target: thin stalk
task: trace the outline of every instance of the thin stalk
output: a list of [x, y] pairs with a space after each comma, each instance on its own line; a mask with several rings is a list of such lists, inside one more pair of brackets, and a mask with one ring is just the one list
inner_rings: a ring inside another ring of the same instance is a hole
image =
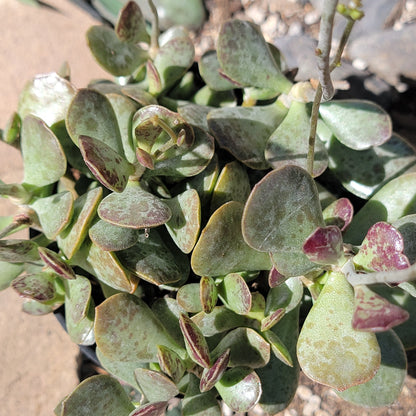
[[32, 219], [28, 216], [24, 214], [19, 214], [15, 216], [13, 220], [10, 224], [0, 231], [0, 239], [12, 234], [22, 227], [26, 228], [33, 224]]
[[[323, 88], [321, 83], [319, 83], [316, 91], [314, 101], [312, 107], [308, 150], [307, 161], [307, 169], [310, 174], [313, 175], [313, 168], [315, 148], [317, 124], [318, 123], [319, 111], [320, 104], [322, 100], [323, 94]], [[356, 20], [348, 18], [347, 23], [340, 41], [337, 51], [333, 60], [329, 66], [329, 74], [337, 67], [340, 65], [341, 57]], [[332, 86], [332, 80], [331, 83]]]
[[151, 37], [151, 41], [149, 53], [151, 58], [154, 59], [159, 50], [159, 38], [160, 32], [158, 15], [157, 10], [152, 0], [148, 0], [149, 8], [150, 6], [153, 16], [152, 28]]

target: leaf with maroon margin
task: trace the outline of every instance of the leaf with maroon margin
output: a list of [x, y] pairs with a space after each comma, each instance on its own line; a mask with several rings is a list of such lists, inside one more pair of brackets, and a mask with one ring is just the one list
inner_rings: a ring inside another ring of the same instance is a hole
[[275, 267], [272, 267], [272, 268], [269, 273], [268, 278], [269, 287], [272, 288], [276, 287], [283, 283], [286, 279], [286, 277], [279, 272]]
[[200, 391], [205, 392], [211, 390], [214, 386], [221, 378], [225, 371], [228, 365], [231, 350], [227, 349], [224, 353], [220, 355], [211, 368], [204, 368], [200, 381]]
[[47, 302], [53, 300], [56, 294], [55, 282], [57, 275], [52, 272], [39, 272], [39, 273], [23, 275], [13, 280], [10, 286], [17, 291], [20, 296], [41, 302]]
[[31, 262], [39, 260], [38, 245], [34, 242], [30, 240], [16, 239], [10, 240], [0, 240], [0, 261], [14, 263]]
[[145, 368], [137, 368], [134, 372], [136, 380], [147, 400], [151, 402], [160, 401], [167, 401], [176, 396], [179, 392], [179, 391], [175, 384], [167, 377], [161, 373], [157, 371], [150, 370]]
[[210, 368], [210, 354], [206, 339], [204, 337], [201, 331], [198, 327], [189, 317], [182, 313], [179, 320], [181, 330], [183, 334], [185, 341], [187, 351], [193, 361], [205, 368]]
[[404, 269], [410, 266], [409, 260], [403, 252], [404, 248], [403, 238], [398, 230], [390, 224], [383, 222], [378, 222], [369, 229], [366, 236], [363, 241], [359, 251], [353, 260], [356, 266], [367, 271], [387, 271]]
[[166, 413], [165, 412], [168, 402], [166, 401], [158, 401], [160, 402], [155, 402], [146, 404], [139, 407], [132, 411], [128, 416], [162, 416]]
[[203, 310], [206, 313], [211, 313], [214, 308], [217, 302], [218, 294], [216, 285], [213, 278], [208, 276], [203, 276], [200, 280], [200, 299]]
[[237, 273], [229, 273], [224, 279], [218, 287], [218, 295], [225, 305], [230, 309], [237, 313], [242, 315], [246, 315], [250, 310], [252, 301], [250, 289], [244, 279]]
[[80, 150], [86, 164], [97, 180], [108, 189], [115, 192], [122, 192], [126, 186], [130, 175], [134, 172], [134, 167], [132, 165], [109, 146], [101, 141], [88, 136], [80, 135], [78, 142]]
[[264, 318], [261, 322], [261, 332], [267, 331], [268, 330], [272, 328], [275, 324], [279, 322], [281, 318], [285, 315], [286, 311], [283, 307], [274, 311]]
[[377, 332], [385, 331], [406, 321], [409, 317], [409, 313], [404, 309], [389, 302], [384, 298], [372, 291], [366, 285], [359, 285], [354, 287], [355, 302], [352, 323], [354, 329], [362, 331]]
[[158, 362], [162, 371], [166, 374], [177, 384], [183, 376], [186, 370], [185, 364], [176, 352], [169, 348], [162, 345], [157, 346], [158, 352], [157, 351]]
[[276, 358], [277, 358], [287, 365], [293, 368], [293, 360], [290, 353], [288, 349], [281, 340], [275, 332], [267, 330], [262, 334], [269, 343], [270, 343], [271, 349]]
[[120, 11], [115, 27], [115, 32], [120, 40], [131, 43], [148, 42], [150, 41], [150, 37], [146, 29], [146, 23], [139, 5], [133, 1], [128, 1]]
[[339, 227], [343, 231], [346, 229], [352, 220], [354, 212], [354, 208], [351, 202], [348, 198], [341, 198], [328, 205], [323, 211], [323, 215], [326, 226], [335, 225]]
[[47, 248], [43, 247], [38, 247], [38, 250], [40, 257], [45, 264], [52, 269], [52, 270], [63, 278], [68, 279], [75, 279], [76, 277], [74, 272], [70, 266], [64, 261], [61, 258], [58, 254], [51, 250]]
[[318, 227], [305, 241], [303, 247], [303, 251], [309, 259], [312, 262], [325, 265], [332, 264], [336, 264], [343, 254], [343, 244], [341, 230], [334, 225], [323, 227]]

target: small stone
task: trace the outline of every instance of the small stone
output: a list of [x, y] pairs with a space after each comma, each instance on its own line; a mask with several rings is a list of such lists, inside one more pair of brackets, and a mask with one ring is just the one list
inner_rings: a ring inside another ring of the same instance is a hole
[[262, 27], [262, 32], [264, 36], [267, 41], [271, 42], [275, 34], [276, 34], [279, 22], [279, 18], [277, 14], [271, 14], [266, 20], [263, 24]]
[[305, 405], [303, 409], [303, 416], [312, 416], [319, 408], [321, 403], [321, 399], [320, 397], [316, 395], [312, 395], [309, 400]]
[[291, 24], [287, 33], [290, 36], [296, 36], [301, 35], [303, 31], [302, 26], [300, 22], [296, 21]]
[[331, 414], [326, 411], [321, 409], [317, 409], [314, 414], [314, 416], [331, 416]]
[[321, 15], [319, 11], [317, 10], [312, 10], [312, 11], [306, 14], [304, 18], [304, 21], [306, 25], [312, 25], [316, 23], [320, 20]]
[[299, 385], [296, 393], [300, 399], [304, 401], [308, 401], [313, 394], [312, 390], [309, 388], [303, 385]]
[[260, 7], [255, 5], [253, 5], [248, 8], [247, 8], [245, 12], [248, 18], [252, 19], [251, 20], [258, 25], [260, 25], [265, 21], [266, 17], [266, 11]]
[[357, 58], [358, 59], [354, 59], [352, 63], [353, 67], [357, 69], [362, 71], [366, 69], [368, 66], [368, 65], [363, 59]]

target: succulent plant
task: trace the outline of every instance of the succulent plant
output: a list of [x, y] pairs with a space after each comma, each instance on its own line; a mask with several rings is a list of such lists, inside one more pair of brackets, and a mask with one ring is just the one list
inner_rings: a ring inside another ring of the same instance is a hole
[[[217, 50], [207, 52], [195, 68], [193, 45], [185, 29], [175, 26], [160, 34], [156, 14], [150, 31], [137, 3], [128, 2], [121, 10], [114, 29], [98, 25], [87, 32], [88, 43], [96, 61], [115, 78], [90, 82], [87, 88], [77, 88], [70, 82], [68, 71], [37, 76], [24, 87], [17, 111], [1, 134], [4, 141], [21, 150], [25, 175], [22, 184], [0, 183], [0, 193], [20, 206], [18, 215], [1, 219], [0, 262], [0, 288], [11, 286], [25, 299], [24, 311], [36, 316], [64, 309], [67, 330], [74, 343], [94, 347], [102, 367], [109, 373], [86, 379], [56, 407], [55, 415], [103, 414], [108, 415], [220, 415], [222, 403], [236, 412], [247, 412], [258, 404], [270, 416], [289, 405], [296, 391], [300, 369], [313, 380], [332, 387], [344, 399], [363, 406], [385, 406], [397, 400], [407, 371], [405, 350], [416, 346], [415, 318], [416, 202], [416, 152], [403, 138], [393, 132], [389, 115], [374, 103], [361, 100], [336, 100], [320, 103], [327, 90], [323, 80], [317, 90], [309, 83], [295, 83], [286, 76], [284, 59], [273, 45], [267, 43], [256, 25], [238, 19], [226, 22], [219, 33]], [[341, 6], [349, 31], [360, 14], [357, 6]], [[8, 238], [17, 230], [27, 227], [33, 231], [29, 240]], [[362, 205], [356, 215], [350, 198]]]

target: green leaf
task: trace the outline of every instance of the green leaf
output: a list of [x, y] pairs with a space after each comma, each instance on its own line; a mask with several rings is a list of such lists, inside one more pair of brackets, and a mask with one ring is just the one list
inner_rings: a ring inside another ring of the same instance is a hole
[[42, 230], [47, 238], [52, 240], [56, 238], [67, 225], [70, 221], [73, 213], [73, 209], [74, 201], [71, 192], [65, 191], [50, 196], [48, 197], [36, 199], [30, 206], [34, 209], [38, 217]]
[[18, 113], [22, 120], [28, 115], [32, 115], [41, 118], [49, 127], [57, 122], [65, 119], [70, 103], [77, 91], [75, 87], [69, 82], [55, 73], [50, 73], [43, 75], [39, 75], [27, 83], [19, 96]]
[[116, 115], [110, 102], [103, 94], [91, 89], [80, 89], [72, 101], [67, 113], [66, 122], [66, 126], [69, 134], [76, 146], [81, 135], [91, 137], [104, 143], [113, 149], [118, 155], [123, 155], [123, 148]]
[[270, 345], [254, 330], [250, 328], [240, 327], [227, 333], [221, 340], [212, 352], [212, 357], [217, 360], [226, 350], [230, 349], [230, 356], [228, 364], [229, 367], [241, 367], [260, 368], [264, 366], [269, 362], [270, 356]]
[[406, 215], [412, 214], [416, 213], [416, 173], [408, 173], [392, 180], [382, 187], [364, 206], [354, 217], [349, 227], [344, 234], [344, 242], [350, 243], [356, 245], [360, 245], [369, 228], [374, 224], [380, 221], [384, 221], [391, 223]]
[[217, 382], [215, 386], [223, 400], [230, 408], [236, 412], [245, 412], [254, 407], [259, 400], [262, 393], [262, 389], [260, 380], [256, 373], [251, 368], [238, 367], [227, 370], [219, 382]]
[[9, 287], [10, 283], [24, 271], [24, 265], [17, 263], [11, 263], [0, 261], [0, 291], [5, 289]]
[[408, 170], [413, 168], [416, 162], [416, 157], [414, 148], [403, 138], [394, 132], [390, 139], [382, 145], [364, 150], [354, 150], [349, 148], [341, 143], [334, 137], [330, 139], [328, 147], [329, 158], [329, 167], [338, 179], [347, 190], [362, 198], [368, 199], [383, 186], [392, 179], [404, 173]]
[[[342, 391], [355, 385], [364, 383], [374, 377], [380, 365], [380, 351], [375, 334], [354, 330], [351, 323], [354, 311], [354, 299], [353, 290], [342, 273], [330, 272], [326, 283], [318, 298], [307, 317], [300, 333], [297, 348], [297, 355], [302, 369], [308, 377], [322, 384], [328, 385], [338, 390]], [[320, 360], [315, 359], [318, 353]]]
[[218, 287], [218, 294], [223, 303], [230, 309], [238, 314], [243, 315], [247, 315], [251, 309], [252, 303], [252, 299], [250, 290], [246, 282], [239, 274], [235, 273], [231, 273], [226, 276]]
[[288, 349], [281, 340], [276, 333], [270, 330], [266, 330], [263, 334], [266, 340], [270, 343], [271, 349], [275, 357], [290, 367], [294, 366], [292, 357]]
[[342, 232], [348, 227], [352, 220], [354, 211], [354, 207], [348, 198], [341, 198], [334, 201], [327, 206], [323, 211], [323, 215], [326, 226], [332, 225], [336, 225]]
[[24, 183], [35, 185], [39, 187], [51, 184], [57, 181], [65, 174], [67, 163], [63, 149], [55, 135], [45, 123], [40, 119], [34, 116], [28, 115], [23, 119], [21, 137], [21, 146], [24, 168]]
[[249, 167], [255, 169], [266, 169], [270, 167], [269, 163], [265, 159], [264, 152], [268, 139], [287, 114], [288, 108], [279, 100], [274, 103], [266, 106], [250, 107], [232, 107], [218, 108], [211, 111], [208, 115], [208, 126], [221, 148], [228, 150], [234, 157]]
[[75, 274], [71, 267], [56, 253], [48, 248], [42, 247], [38, 247], [38, 252], [40, 257], [45, 264], [47, 266], [53, 270], [57, 274], [62, 278], [67, 279], [75, 279]]
[[187, 312], [193, 313], [197, 313], [201, 311], [202, 307], [199, 294], [200, 292], [200, 285], [197, 283], [191, 283], [180, 287], [176, 295], [176, 299], [179, 305]]
[[89, 236], [92, 242], [104, 251], [117, 251], [126, 249], [132, 247], [137, 241], [139, 237], [139, 231], [134, 229], [127, 228], [114, 225], [102, 220], [98, 220], [89, 228]]
[[172, 212], [172, 216], [169, 221], [165, 224], [170, 235], [181, 251], [187, 254], [191, 252], [197, 240], [199, 234], [201, 221], [201, 209], [199, 196], [196, 190], [190, 189], [182, 193], [171, 199], [164, 200]]
[[244, 241], [241, 232], [241, 219], [243, 211], [243, 206], [240, 202], [231, 201], [220, 207], [211, 217], [206, 227], [202, 230], [201, 235], [193, 251], [191, 259], [191, 266], [194, 272], [201, 276], [205, 275], [210, 276], [226, 275], [233, 272], [245, 271], [266, 270], [271, 268], [270, 260], [267, 253], [261, 253], [249, 247]]
[[213, 212], [225, 203], [231, 201], [235, 201], [245, 203], [251, 190], [249, 179], [246, 169], [240, 165], [237, 161], [233, 161], [226, 164], [221, 171], [213, 191], [211, 199], [211, 212]]
[[175, 383], [179, 383], [185, 372], [186, 368], [184, 363], [177, 353], [170, 349], [162, 345], [158, 345], [158, 362], [162, 371], [170, 377]]
[[334, 100], [330, 102], [324, 103], [320, 106], [320, 114], [326, 124], [332, 131], [339, 141], [349, 148], [357, 150], [362, 150], [381, 145], [387, 141], [392, 135], [392, 123], [388, 114], [379, 106], [375, 103], [363, 100]]
[[141, 229], [155, 227], [166, 223], [171, 217], [171, 211], [167, 205], [160, 199], [143, 189], [139, 182], [130, 180], [122, 193], [112, 193], [103, 199], [98, 208], [98, 215], [105, 221], [118, 226], [136, 229]]
[[95, 333], [97, 345], [103, 355], [112, 360], [127, 362], [131, 361], [138, 362], [157, 362], [158, 345], [164, 345], [177, 353], [183, 359], [185, 351], [180, 347], [176, 343], [166, 331], [161, 323], [155, 316], [145, 302], [137, 297], [126, 293], [121, 293], [112, 296], [96, 307], [95, 326]]
[[228, 77], [244, 86], [249, 86], [261, 88], [272, 89], [278, 92], [283, 92], [287, 93], [291, 87], [290, 81], [286, 79], [279, 69], [266, 42], [257, 26], [249, 22], [235, 19], [224, 23], [220, 30], [217, 43], [217, 53], [221, 68]]
[[218, 294], [217, 288], [215, 284], [214, 279], [208, 276], [202, 276], [200, 280], [199, 289], [200, 300], [202, 308], [205, 313], [210, 313], [214, 308], [217, 302]]
[[78, 416], [82, 413], [92, 415], [104, 414], [107, 416], [128, 416], [134, 407], [124, 389], [116, 379], [106, 375], [96, 375], [85, 380], [68, 396], [62, 401], [62, 416]]
[[376, 375], [366, 383], [354, 386], [342, 392], [336, 392], [340, 397], [359, 406], [372, 407], [379, 407], [390, 406], [398, 399], [405, 381], [407, 362], [405, 352], [401, 343], [395, 332], [391, 330], [377, 334], [377, 340], [380, 346], [381, 352], [381, 362], [380, 367]]
[[156, 229], [151, 229], [148, 234], [140, 234], [136, 244], [128, 249], [117, 252], [117, 255], [124, 267], [131, 271], [138, 277], [156, 285], [166, 285], [173, 284], [180, 281], [185, 282], [189, 274], [189, 261], [186, 255], [180, 251], [173, 244], [169, 244], [169, 240], [159, 233]]
[[295, 166], [287, 166], [271, 172], [255, 185], [246, 203], [242, 219], [242, 231], [244, 239], [248, 245], [254, 249], [264, 252], [272, 252], [272, 259], [276, 269], [285, 276], [299, 276], [318, 267], [308, 260], [302, 249], [305, 239], [318, 227], [323, 225], [323, 218], [316, 186], [311, 176], [302, 168]]
[[87, 37], [88, 45], [95, 59], [102, 68], [114, 76], [127, 76], [132, 74], [141, 64], [145, 63], [148, 58], [148, 53], [144, 50], [132, 43], [124, 42], [118, 38], [114, 30], [106, 26], [92, 26], [87, 32]]
[[71, 259], [79, 248], [87, 235], [88, 229], [95, 214], [102, 195], [102, 188], [94, 188], [76, 199], [73, 206], [73, 214], [70, 222], [66, 228], [57, 236], [58, 245], [68, 259]]
[[20, 296], [24, 297], [44, 303], [48, 302], [54, 299], [56, 295], [55, 281], [57, 276], [54, 272], [38, 272], [40, 273], [22, 275], [12, 281], [11, 286], [18, 292]]
[[408, 258], [410, 264], [416, 263], [416, 214], [405, 216], [393, 222], [392, 224], [397, 230], [400, 234], [403, 240], [404, 247], [403, 250], [404, 255]]
[[11, 240], [0, 240], [0, 261], [4, 262], [15, 263], [34, 262], [39, 260], [38, 245], [34, 242], [30, 240], [16, 239]]
[[152, 402], [161, 401], [167, 401], [176, 396], [179, 392], [179, 391], [175, 384], [167, 377], [159, 372], [143, 368], [139, 368], [134, 371], [135, 377], [140, 388], [143, 393], [148, 401]]

